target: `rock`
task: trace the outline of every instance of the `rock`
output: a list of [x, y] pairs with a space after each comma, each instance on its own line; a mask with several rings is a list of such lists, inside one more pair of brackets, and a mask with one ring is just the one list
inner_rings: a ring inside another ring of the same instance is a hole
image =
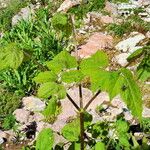
[[115, 56], [114, 61], [115, 61], [120, 65], [122, 66], [126, 66], [128, 63], [127, 59], [130, 54], [126, 53], [122, 53], [120, 54]]
[[7, 140], [8, 142], [12, 142], [14, 138], [16, 135], [13, 130], [6, 130], [8, 131], [3, 131], [5, 132], [7, 136]]
[[[87, 16], [88, 16], [88, 18], [90, 18], [90, 20], [94, 20], [97, 19], [99, 22], [101, 22], [102, 24], [109, 24], [109, 23], [114, 23], [114, 21], [113, 18], [107, 15], [105, 16], [102, 14], [97, 12], [89, 12]], [[89, 19], [88, 20], [89, 20]]]
[[22, 99], [23, 105], [25, 110], [34, 111], [43, 111], [44, 110], [46, 106], [45, 103], [38, 98], [31, 96], [29, 97], [25, 97]]
[[136, 33], [131, 33], [131, 36], [133, 34], [133, 36], [128, 38], [128, 39], [122, 41], [118, 43], [115, 47], [117, 50], [124, 52], [128, 52], [132, 53], [133, 51], [133, 49], [138, 49], [136, 48], [135, 48], [138, 43], [144, 39], [145, 39], [145, 36], [143, 34], [139, 33], [136, 32]]
[[0, 145], [4, 143], [5, 142], [3, 138], [1, 136], [0, 138]]
[[138, 6], [145, 6], [150, 5], [150, 1], [148, 0], [130, 0], [132, 3]]
[[16, 25], [17, 23], [23, 19], [23, 20], [28, 21], [31, 16], [34, 12], [34, 6], [32, 5], [31, 4], [29, 8], [29, 6], [21, 9], [19, 13], [15, 15], [12, 19], [12, 26]]
[[7, 134], [5, 132], [0, 130], [0, 138], [4, 138], [7, 139]]
[[111, 3], [108, 1], [106, 1], [106, 4], [104, 9], [110, 13], [111, 15], [116, 16], [118, 15], [117, 6], [116, 4], [112, 3]]
[[112, 48], [113, 46], [113, 40], [112, 36], [103, 34], [104, 33], [99, 33], [97, 32], [95, 33], [88, 39], [86, 44], [79, 47], [78, 54], [80, 57], [81, 58], [85, 58], [89, 57], [93, 54], [97, 52], [99, 50]]
[[79, 5], [81, 2], [81, 0], [65, 0], [58, 9], [57, 12], [62, 12], [60, 11], [66, 12], [71, 8], [74, 6]]
[[18, 122], [23, 124], [28, 122], [30, 114], [30, 112], [24, 109], [18, 109], [16, 110], [15, 110], [13, 114], [14, 114], [16, 119]]
[[37, 135], [37, 134], [45, 128], [51, 128], [52, 125], [48, 123], [41, 121], [42, 122], [37, 122], [37, 126], [36, 131], [37, 129], [36, 137]]
[[34, 115], [30, 115], [29, 118], [29, 122], [34, 122], [32, 121], [38, 122], [42, 121], [44, 118], [44, 117], [41, 113], [35, 112]]
[[150, 109], [144, 106], [143, 109], [142, 117], [143, 116], [145, 118], [150, 118]]

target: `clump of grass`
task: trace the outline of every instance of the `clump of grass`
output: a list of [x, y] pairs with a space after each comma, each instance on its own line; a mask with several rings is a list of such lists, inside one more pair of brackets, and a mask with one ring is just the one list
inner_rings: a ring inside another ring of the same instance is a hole
[[13, 113], [13, 111], [17, 109], [20, 105], [20, 96], [17, 95], [17, 94], [9, 92], [1, 88], [0, 91], [0, 117], [2, 117], [2, 118], [8, 115]]
[[18, 0], [12, 0], [7, 2], [7, 7], [5, 8], [1, 8], [0, 11], [0, 30], [7, 30], [11, 28], [11, 20], [14, 15], [17, 14], [17, 13], [21, 8], [26, 6], [27, 4], [27, 0], [22, 1]]
[[127, 22], [125, 23], [119, 24], [113, 23], [109, 24], [106, 28], [107, 30], [116, 36], [121, 37], [127, 32], [128, 32], [129, 28], [130, 28], [130, 24]]

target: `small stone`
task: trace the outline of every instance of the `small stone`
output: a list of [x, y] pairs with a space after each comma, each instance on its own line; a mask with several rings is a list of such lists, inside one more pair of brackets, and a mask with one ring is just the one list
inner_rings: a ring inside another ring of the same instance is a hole
[[5, 142], [3, 138], [1, 136], [0, 138], [0, 145], [4, 143]]
[[89, 57], [93, 54], [97, 52], [99, 50], [109, 49], [113, 47], [113, 40], [112, 36], [103, 34], [104, 33], [99, 33], [97, 32], [95, 33], [88, 39], [86, 44], [79, 47], [78, 54], [80, 57], [81, 58], [85, 58]]
[[143, 116], [145, 118], [150, 118], [150, 109], [144, 106], [143, 109], [142, 117]]
[[115, 56], [114, 60], [120, 65], [122, 66], [126, 66], [128, 63], [127, 59], [130, 54], [126, 53], [122, 53], [120, 54], [116, 56]]
[[135, 32], [137, 33], [133, 32], [135, 33], [131, 33], [131, 36], [133, 37], [129, 37], [129, 38], [118, 43], [115, 47], [117, 50], [124, 52], [128, 52], [129, 50], [129, 52], [133, 50], [131, 49], [134, 49], [137, 45], [138, 43], [144, 39], [145, 39], [145, 36], [143, 34], [139, 33]]
[[116, 4], [108, 2], [109, 1], [106, 1], [105, 8], [103, 8], [111, 14], [111, 15], [116, 16], [118, 15], [117, 6]]
[[34, 111], [43, 111], [44, 110], [46, 106], [45, 103], [38, 98], [31, 96], [29, 97], [25, 97], [22, 99], [23, 105], [25, 110]]
[[30, 112], [24, 109], [18, 109], [16, 110], [15, 110], [13, 114], [14, 114], [16, 119], [18, 122], [23, 124], [28, 122], [30, 114]]
[[37, 122], [37, 129], [36, 127], [37, 132], [39, 132], [43, 130], [45, 128], [51, 128], [52, 125], [48, 123], [44, 122], [40, 121], [42, 122]]
[[81, 2], [81, 0], [65, 0], [58, 9], [57, 12], [62, 12], [60, 11], [66, 12], [71, 8], [74, 6], [79, 5]]

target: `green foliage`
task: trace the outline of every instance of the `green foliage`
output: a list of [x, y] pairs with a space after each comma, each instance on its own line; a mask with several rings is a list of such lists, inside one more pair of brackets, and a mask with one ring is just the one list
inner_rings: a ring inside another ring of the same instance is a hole
[[101, 11], [105, 6], [105, 0], [92, 0], [85, 2], [83, 0], [82, 4], [72, 8], [70, 8], [69, 13], [74, 14], [76, 14], [74, 15], [78, 18], [77, 19], [81, 18], [80, 19], [84, 17], [86, 14], [87, 13], [93, 11]]
[[97, 142], [95, 146], [95, 150], [105, 150], [105, 144], [101, 142]]
[[63, 51], [57, 55], [52, 61], [48, 62], [47, 63], [48, 68], [56, 73], [58, 73], [62, 71], [67, 69], [76, 68], [77, 66], [77, 62], [75, 58], [76, 57], [71, 56], [67, 51]]
[[76, 70], [70, 70], [72, 71], [65, 72], [62, 74], [62, 78], [61, 78], [63, 82], [68, 83], [73, 83], [73, 82], [77, 83], [83, 80], [84, 76], [81, 72], [82, 71]]
[[49, 98], [51, 96], [58, 96], [58, 98], [61, 98], [59, 99], [64, 98], [65, 98], [66, 95], [65, 92], [66, 94], [65, 89], [62, 85], [60, 85], [54, 82], [47, 82], [43, 84], [42, 84], [38, 90], [38, 96], [42, 98]]
[[66, 35], [64, 36], [69, 36], [71, 33], [72, 29], [71, 24], [69, 20], [67, 15], [62, 13], [56, 13], [52, 18], [51, 23], [52, 21], [52, 25], [54, 28], [55, 29], [58, 31], [62, 31], [62, 34]]
[[63, 136], [69, 141], [74, 142], [79, 140], [80, 130], [80, 124], [79, 119], [76, 119], [74, 120], [70, 123], [69, 123], [63, 127], [62, 131], [61, 131]]
[[15, 124], [16, 120], [14, 116], [15, 115], [10, 115], [12, 114], [8, 115], [4, 118], [2, 125], [2, 128], [5, 130], [9, 130], [13, 128]]
[[15, 43], [11, 43], [9, 44], [4, 48], [0, 50], [0, 70], [2, 70], [6, 68], [10, 68], [17, 69], [19, 67], [23, 60], [23, 51], [19, 49]]
[[53, 146], [54, 141], [54, 137], [53, 132], [50, 128], [46, 128], [42, 130], [39, 134], [36, 141], [36, 150], [51, 150]]
[[103, 52], [102, 51], [98, 51], [93, 55], [92, 56], [92, 57], [82, 60], [80, 64], [81, 72], [82, 72], [86, 75], [92, 74], [91, 73], [91, 72], [99, 70], [107, 67], [108, 65], [108, 59], [107, 55]]
[[15, 109], [16, 110], [20, 105], [20, 96], [19, 96], [15, 93], [11, 93], [1, 88], [0, 89], [0, 117], [6, 116], [13, 113]]
[[149, 133], [150, 133], [150, 118], [142, 118], [142, 125], [144, 132]]
[[4, 1], [6, 4], [6, 8], [0, 8], [0, 30], [7, 30], [11, 28], [11, 22], [13, 15], [14, 15], [20, 11], [20, 9], [26, 6], [27, 4], [27, 0], [19, 1], [21, 0], [6, 0]]
[[124, 87], [126, 88], [122, 89], [121, 94], [122, 99], [124, 100], [128, 107], [131, 111], [133, 115], [139, 118], [140, 121], [142, 117], [142, 96], [140, 90], [140, 89], [134, 80], [133, 77], [132, 73], [129, 70], [125, 69], [121, 69], [121, 72], [124, 78]]
[[130, 24], [127, 22], [125, 23], [119, 24], [113, 23], [109, 24], [106, 29], [115, 35], [119, 37], [121, 37], [127, 32], [129, 28], [131, 28]]
[[149, 63], [150, 54], [149, 50], [150, 48], [149, 44], [145, 46], [142, 48], [137, 50], [130, 55], [127, 59], [129, 62], [134, 61], [140, 57], [142, 58], [140, 63], [137, 68], [137, 75], [138, 79], [140, 79], [142, 81], [148, 81], [146, 80], [150, 79], [150, 68], [149, 70], [150, 66], [150, 61]]
[[129, 126], [128, 123], [121, 119], [117, 121], [116, 124], [116, 129], [119, 141], [120, 145], [124, 147], [130, 148], [129, 137], [128, 133], [126, 132], [129, 130]]
[[51, 82], [55, 82], [57, 78], [56, 74], [51, 71], [47, 71], [43, 72], [40, 72], [34, 79], [35, 82], [38, 83], [44, 83], [50, 81]]

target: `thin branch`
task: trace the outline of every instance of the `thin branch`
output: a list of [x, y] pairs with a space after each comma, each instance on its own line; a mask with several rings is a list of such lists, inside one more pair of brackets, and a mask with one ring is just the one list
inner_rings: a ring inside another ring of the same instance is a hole
[[89, 101], [84, 108], [85, 111], [89, 106], [95, 99], [101, 92], [101, 90], [99, 90]]
[[79, 112], [80, 110], [79, 106], [74, 102], [74, 101], [68, 93], [67, 92], [67, 97], [69, 100], [74, 106]]
[[83, 106], [83, 99], [82, 90], [82, 86], [83, 85], [79, 84], [79, 93], [80, 103], [80, 107], [82, 110]]

